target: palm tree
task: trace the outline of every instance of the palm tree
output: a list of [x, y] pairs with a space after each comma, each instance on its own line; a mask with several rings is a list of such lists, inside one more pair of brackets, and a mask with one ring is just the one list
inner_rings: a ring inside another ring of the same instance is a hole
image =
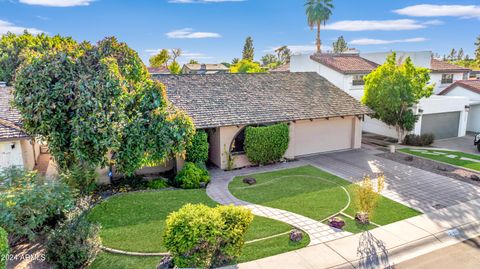
[[332, 9], [335, 7], [332, 3], [332, 0], [306, 0], [305, 5], [306, 9], [307, 21], [312, 30], [316, 25], [317, 29], [317, 37], [316, 42], [317, 52], [320, 54], [321, 50], [320, 27], [322, 23], [324, 24], [330, 17], [332, 13]]

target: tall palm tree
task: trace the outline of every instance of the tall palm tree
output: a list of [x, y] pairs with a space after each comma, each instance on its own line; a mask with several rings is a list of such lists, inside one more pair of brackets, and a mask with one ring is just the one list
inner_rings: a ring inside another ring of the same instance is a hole
[[332, 4], [332, 0], [306, 0], [305, 5], [306, 9], [307, 21], [312, 30], [316, 25], [317, 29], [317, 37], [316, 42], [317, 52], [320, 53], [321, 49], [320, 28], [322, 23], [325, 24], [332, 14], [332, 10], [335, 6]]

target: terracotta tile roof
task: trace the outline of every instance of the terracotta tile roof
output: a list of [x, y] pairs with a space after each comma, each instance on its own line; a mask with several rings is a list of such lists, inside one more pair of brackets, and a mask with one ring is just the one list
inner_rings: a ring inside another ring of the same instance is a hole
[[451, 91], [458, 86], [458, 87], [462, 87], [473, 92], [480, 94], [480, 80], [460, 80], [458, 81], [457, 81], [452, 84], [439, 93], [439, 95], [444, 95]]
[[167, 68], [163, 66], [158, 68], [150, 67], [147, 68], [149, 73], [153, 75], [158, 74], [170, 74], [170, 70]]
[[154, 77], [166, 85], [168, 98], [173, 104], [182, 109], [191, 116], [197, 128], [207, 128], [225, 126], [278, 122], [307, 119], [313, 119], [340, 116], [362, 115], [372, 113], [372, 111], [316, 73], [274, 73], [252, 74], [225, 74], [197, 75], [159, 75]]
[[0, 140], [6, 140], [20, 138], [24, 138], [29, 137], [21, 128], [21, 120], [19, 112], [14, 108], [12, 107], [10, 103], [13, 97], [11, 93], [12, 89], [13, 88], [8, 87], [4, 88], [0, 88]]
[[228, 71], [229, 69], [229, 68], [222, 64], [185, 64], [184, 67], [194, 71], [198, 71], [202, 70], [209, 71]]
[[463, 67], [458, 66], [447, 62], [435, 59], [432, 58], [431, 63], [431, 72], [435, 73], [452, 72], [468, 72], [472, 69], [470, 69]]
[[271, 70], [268, 71], [270, 72], [290, 72], [290, 64], [288, 63], [284, 64], [283, 64]]
[[380, 65], [368, 60], [361, 57], [357, 54], [322, 54], [316, 53], [309, 57], [313, 60], [337, 71], [344, 74], [367, 74], [371, 72]]

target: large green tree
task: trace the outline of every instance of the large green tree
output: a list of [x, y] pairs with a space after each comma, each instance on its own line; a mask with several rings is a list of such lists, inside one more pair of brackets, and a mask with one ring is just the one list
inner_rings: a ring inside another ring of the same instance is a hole
[[413, 110], [421, 98], [428, 97], [433, 94], [433, 86], [428, 84], [430, 77], [428, 69], [414, 66], [410, 58], [407, 58], [402, 64], [398, 65], [395, 52], [388, 56], [387, 61], [365, 77], [365, 90], [362, 102], [375, 111], [373, 117], [382, 121], [391, 126], [396, 128], [399, 144], [402, 140], [406, 131], [411, 131], [418, 119]]
[[265, 73], [267, 69], [262, 68], [259, 63], [250, 61], [248, 60], [242, 60], [236, 64], [230, 66], [230, 72], [233, 73]]
[[275, 52], [277, 53], [277, 57], [280, 63], [281, 64], [290, 63], [291, 54], [292, 54], [291, 50], [285, 45], [276, 49]]
[[44, 34], [37, 35], [33, 35], [27, 32], [21, 35], [16, 35], [12, 33], [8, 33], [0, 37], [0, 81], [6, 82], [11, 86], [17, 69], [30, 55], [38, 54], [42, 54], [46, 52], [52, 52], [60, 50], [72, 49], [77, 44], [71, 37], [62, 37], [57, 35], [52, 37]]
[[251, 37], [247, 37], [244, 46], [242, 56], [242, 60], [254, 61], [254, 49], [253, 40]]
[[163, 66], [167, 67], [168, 63], [168, 62], [171, 58], [171, 56], [168, 50], [166, 49], [162, 49], [160, 52], [150, 58], [149, 61], [150, 67], [153, 67], [158, 68]]
[[332, 45], [334, 53], [340, 53], [344, 52], [348, 50], [348, 45], [343, 36], [340, 36]]
[[32, 57], [17, 72], [14, 94], [14, 103], [20, 112], [23, 120], [23, 126], [28, 133], [47, 142], [52, 155], [61, 169], [69, 169], [79, 165], [89, 168], [115, 163], [120, 172], [130, 175], [143, 166], [158, 163], [177, 154], [182, 154], [194, 133], [194, 128], [190, 118], [170, 104], [167, 99], [164, 86], [160, 83], [151, 79], [146, 68], [136, 52], [123, 43], [118, 42], [115, 38], [107, 38], [94, 45], [84, 42], [71, 51], [54, 51]]
[[321, 25], [326, 23], [326, 22], [330, 17], [332, 13], [332, 9], [335, 7], [332, 3], [332, 0], [306, 0], [304, 4], [306, 8], [307, 22], [311, 29], [315, 27], [317, 28], [316, 47], [318, 53], [321, 53], [321, 44], [320, 31]]
[[261, 61], [263, 66], [271, 66], [272, 64], [277, 65], [279, 61], [277, 57], [273, 54], [272, 54], [269, 53], [263, 56], [262, 55]]

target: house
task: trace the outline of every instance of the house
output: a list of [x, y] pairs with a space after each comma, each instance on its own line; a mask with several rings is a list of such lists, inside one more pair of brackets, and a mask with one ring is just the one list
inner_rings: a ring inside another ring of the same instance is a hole
[[471, 69], [466, 68], [454, 65], [447, 62], [435, 59], [432, 59], [431, 66], [431, 72], [430, 76], [431, 78], [431, 82], [436, 84], [434, 91], [435, 94], [438, 94], [445, 89], [450, 86], [453, 82], [461, 80], [465, 80], [469, 79], [469, 74], [471, 71]]
[[472, 70], [470, 73], [469, 79], [480, 79], [480, 70]]
[[467, 124], [467, 131], [478, 133], [480, 133], [480, 80], [462, 80], [454, 83], [442, 91], [439, 95], [452, 96], [461, 96], [465, 97], [469, 99], [469, 114]]
[[227, 73], [229, 72], [229, 68], [222, 64], [184, 64], [182, 68], [182, 74], [210, 74], [223, 73]]
[[279, 72], [290, 72], [290, 65], [289, 63], [285, 63], [285, 64], [280, 65], [273, 69], [269, 70], [270, 73]]
[[[364, 89], [364, 77], [386, 61], [387, 56], [392, 52], [374, 53], [323, 54], [303, 55], [292, 55], [290, 66], [290, 72], [316, 72], [347, 93], [359, 100], [363, 97]], [[422, 99], [414, 109], [419, 118], [412, 133], [416, 134], [433, 133], [438, 139], [465, 135], [468, 113], [466, 106], [468, 106], [468, 99], [460, 96], [441, 96], [435, 95], [426, 99]], [[441, 63], [432, 58], [430, 51], [423, 51], [419, 52], [397, 52], [397, 58], [399, 62], [410, 57], [415, 65], [431, 69], [432, 78], [431, 83], [436, 85], [437, 79], [445, 74], [454, 74], [453, 79], [461, 79], [468, 74], [468, 69]], [[397, 134], [394, 126], [389, 126], [378, 120], [366, 117], [362, 127], [364, 131], [397, 138]], [[442, 84], [438, 90], [451, 84]]]
[[362, 118], [372, 111], [321, 76], [313, 72], [307, 73], [278, 73], [244, 74], [180, 75], [172, 75], [154, 76], [166, 86], [168, 98], [176, 106], [184, 110], [193, 120], [197, 128], [206, 130], [209, 136], [210, 151], [209, 158], [212, 163], [223, 169], [227, 168], [227, 158], [231, 153], [234, 157], [234, 167], [242, 167], [250, 165], [244, 153], [243, 142], [246, 127], [267, 125], [277, 123], [289, 123], [290, 140], [288, 149], [284, 157], [290, 159], [306, 155], [357, 148], [361, 147]]
[[170, 74], [170, 70], [166, 67], [164, 66], [162, 66], [157, 68], [155, 67], [149, 67], [147, 68], [149, 73], [152, 75], [159, 75], [166, 74]]
[[19, 112], [11, 106], [12, 95], [11, 94], [12, 88], [8, 87], [0, 88], [0, 170], [12, 166], [21, 167], [30, 170], [34, 168], [40, 153], [40, 145], [34, 142], [32, 138], [22, 130]]

